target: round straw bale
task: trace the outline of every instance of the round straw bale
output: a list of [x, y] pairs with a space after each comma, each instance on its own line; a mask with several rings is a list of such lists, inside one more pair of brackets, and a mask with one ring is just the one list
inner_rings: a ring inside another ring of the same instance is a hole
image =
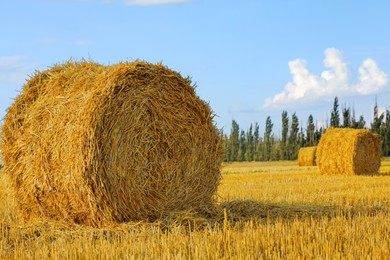
[[311, 147], [306, 147], [300, 148], [298, 155], [298, 165], [301, 166], [316, 166], [316, 151], [317, 147], [315, 146]]
[[221, 134], [213, 123], [213, 114], [209, 106], [197, 96], [190, 80], [160, 64], [153, 64], [137, 61], [109, 66], [83, 61], [56, 65], [46, 71], [37, 74], [29, 80], [5, 116], [1, 146], [6, 173], [11, 181], [20, 214], [25, 221], [42, 218], [61, 220], [89, 225], [104, 225], [108, 223], [135, 220], [153, 221], [173, 212], [190, 211], [200, 212], [211, 205], [220, 180], [220, 169], [223, 155]]
[[329, 128], [321, 138], [317, 148], [317, 164], [321, 174], [333, 174], [356, 175], [370, 175], [377, 174], [379, 170], [381, 158], [380, 143], [379, 136], [365, 129], [333, 128]]

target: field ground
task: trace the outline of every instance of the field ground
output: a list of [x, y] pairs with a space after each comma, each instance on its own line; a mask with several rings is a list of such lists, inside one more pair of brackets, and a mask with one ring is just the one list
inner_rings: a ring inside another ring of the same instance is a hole
[[50, 223], [18, 224], [6, 179], [0, 173], [0, 259], [197, 259], [373, 259], [390, 259], [390, 160], [383, 160], [379, 176], [320, 176], [316, 167], [298, 167], [296, 162], [274, 162], [264, 163], [256, 162], [223, 164], [223, 179], [218, 190], [218, 207], [208, 216], [197, 216], [189, 214], [183, 214], [154, 223], [127, 223], [100, 229], [54, 222]]

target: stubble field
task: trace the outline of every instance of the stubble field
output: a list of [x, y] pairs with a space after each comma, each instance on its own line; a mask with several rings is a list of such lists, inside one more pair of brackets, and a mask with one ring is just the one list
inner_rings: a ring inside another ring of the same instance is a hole
[[390, 258], [390, 162], [385, 159], [382, 163], [380, 176], [320, 176], [316, 167], [298, 167], [296, 162], [272, 162], [266, 163], [256, 162], [223, 164], [223, 178], [218, 191], [218, 206], [210, 211], [208, 215], [200, 216], [189, 212], [173, 214], [155, 223], [125, 223], [101, 229], [55, 222], [49, 222], [22, 224], [18, 222], [6, 177], [0, 172], [0, 259], [209, 259], [340, 259], [354, 259], [363, 258], [386, 259]]

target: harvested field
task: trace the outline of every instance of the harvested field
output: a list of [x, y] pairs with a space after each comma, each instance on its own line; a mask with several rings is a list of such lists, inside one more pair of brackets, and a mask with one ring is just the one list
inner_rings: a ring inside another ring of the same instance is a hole
[[36, 259], [81, 258], [85, 259], [118, 258], [171, 259], [174, 255], [175, 259], [224, 259], [228, 258], [243, 259], [305, 258], [352, 259], [366, 258], [385, 259], [390, 258], [390, 202], [390, 161], [384, 160], [377, 176], [367, 176], [319, 175], [317, 167], [299, 167], [296, 162], [237, 163], [225, 164], [222, 170], [222, 180], [218, 190], [220, 208], [214, 214], [201, 218], [188, 214], [174, 216], [153, 222], [129, 222], [103, 228], [96, 228], [60, 222], [44, 222], [33, 225], [21, 225], [17, 223], [12, 201], [4, 175], [0, 174], [0, 249], [0, 259]]

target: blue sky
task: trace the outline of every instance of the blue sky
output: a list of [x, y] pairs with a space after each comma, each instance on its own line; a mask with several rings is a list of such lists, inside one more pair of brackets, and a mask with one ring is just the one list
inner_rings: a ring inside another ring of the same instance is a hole
[[363, 114], [370, 123], [375, 95], [382, 110], [390, 107], [390, 36], [388, 32], [390, 1], [320, 0], [316, 1], [302, 0], [293, 1], [279, 0], [118, 0], [15, 0], [0, 2], [0, 119], [21, 90], [26, 80], [37, 70], [44, 70], [53, 65], [71, 59], [91, 59], [102, 64], [111, 64], [139, 59], [154, 63], [161, 62], [185, 76], [190, 76], [197, 85], [197, 94], [210, 105], [217, 115], [216, 124], [229, 133], [232, 119], [236, 120], [242, 129], [247, 129], [250, 123], [258, 122], [262, 128], [269, 114], [274, 122], [276, 135], [280, 125], [282, 111], [287, 110], [290, 117], [295, 111], [304, 128], [311, 113], [320, 125], [329, 118], [334, 96], [339, 96], [340, 106], [353, 106], [357, 115]]

